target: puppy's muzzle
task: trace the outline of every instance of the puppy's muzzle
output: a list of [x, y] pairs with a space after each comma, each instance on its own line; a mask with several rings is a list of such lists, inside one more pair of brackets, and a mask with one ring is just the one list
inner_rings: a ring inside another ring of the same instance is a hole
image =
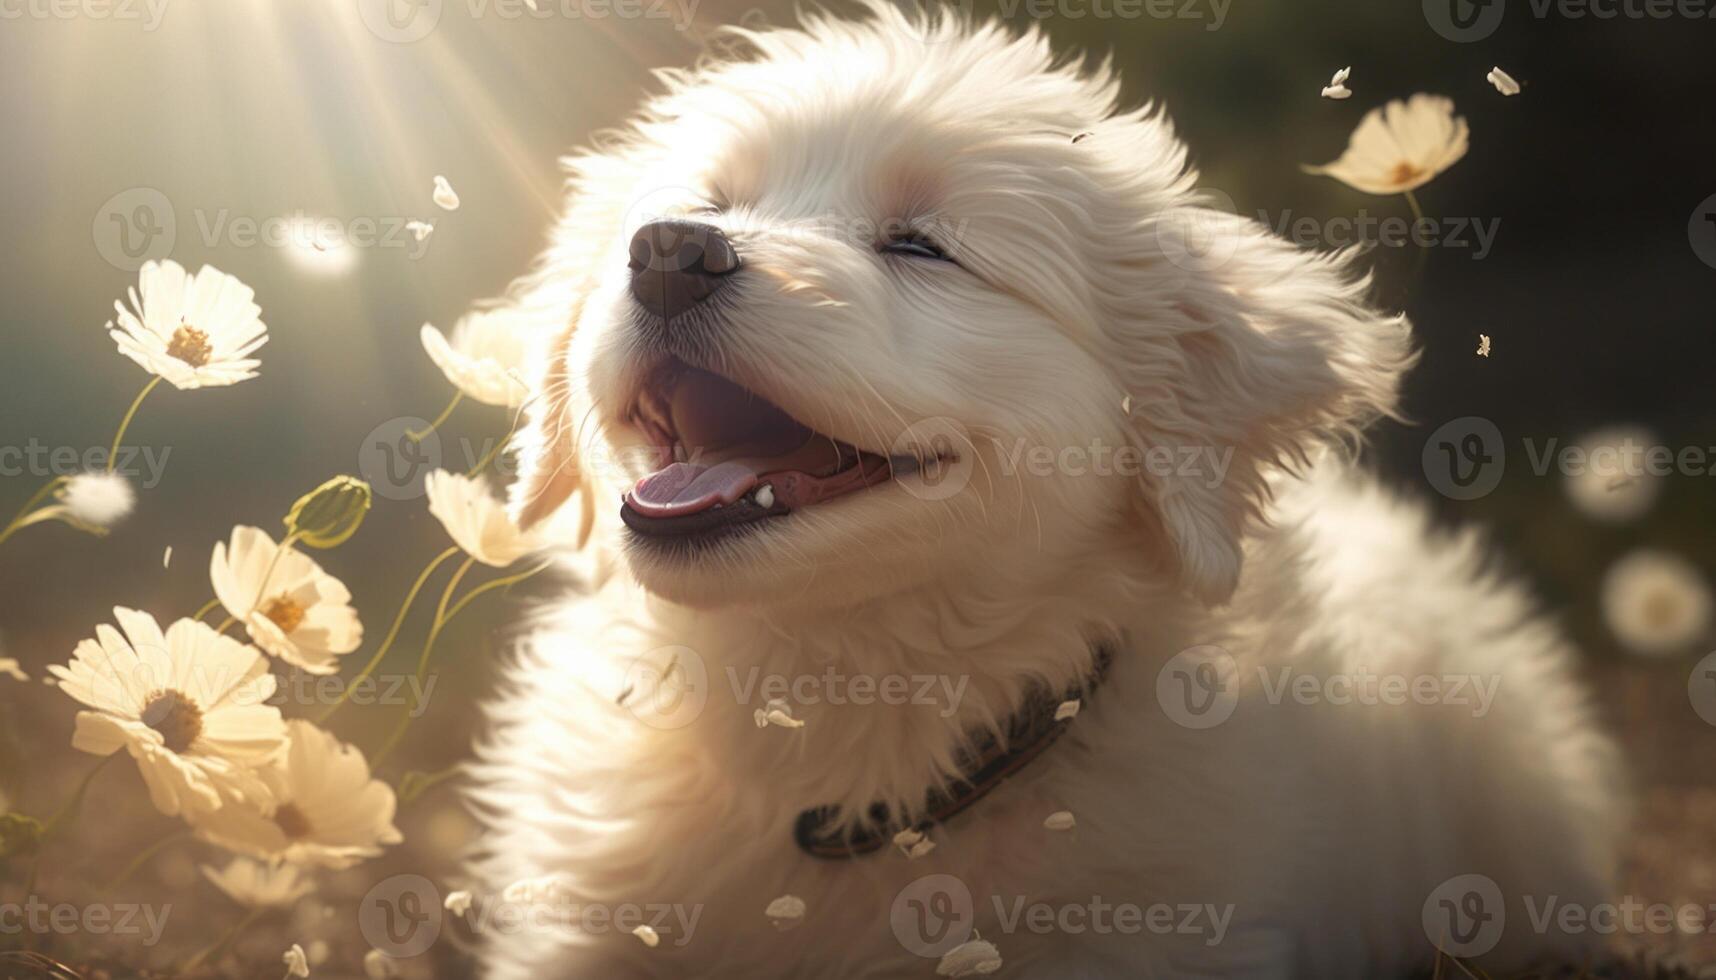
[[739, 267], [739, 258], [731, 243], [719, 229], [707, 224], [666, 218], [646, 224], [636, 232], [629, 246], [632, 294], [644, 308], [666, 320], [679, 316], [713, 295], [730, 280], [731, 274]]

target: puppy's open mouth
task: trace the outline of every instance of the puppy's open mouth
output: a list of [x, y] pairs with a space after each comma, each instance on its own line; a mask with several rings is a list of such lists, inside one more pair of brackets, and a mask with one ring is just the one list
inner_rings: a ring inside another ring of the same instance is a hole
[[651, 375], [632, 410], [632, 421], [648, 434], [655, 446], [657, 469], [639, 481], [623, 500], [621, 518], [637, 534], [654, 537], [691, 538], [779, 516], [886, 482], [894, 475], [917, 470], [920, 462], [912, 456], [890, 458], [817, 432], [764, 398], [719, 375], [672, 360]]

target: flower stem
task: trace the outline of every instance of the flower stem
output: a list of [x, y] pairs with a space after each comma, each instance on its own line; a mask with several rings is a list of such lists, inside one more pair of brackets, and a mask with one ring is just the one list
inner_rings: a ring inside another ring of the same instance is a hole
[[4, 542], [17, 531], [39, 521], [49, 519], [52, 515], [42, 516], [48, 509], [31, 514], [33, 508], [68, 480], [65, 476], [57, 476], [46, 483], [29, 498], [12, 519], [0, 532], [0, 543]]
[[218, 954], [238, 936], [241, 931], [255, 921], [264, 911], [260, 908], [253, 908], [217, 939], [214, 943], [198, 952], [188, 961], [180, 972], [186, 974], [192, 974], [205, 961]]
[[360, 673], [346, 687], [340, 698], [323, 712], [317, 720], [318, 724], [325, 725], [332, 716], [352, 695], [357, 686], [374, 672], [393, 644], [407, 613], [430, 576], [442, 564], [459, 551], [454, 545], [443, 551], [427, 565], [412, 586], [400, 608], [385, 639]]
[[444, 589], [436, 609], [435, 616], [421, 652], [416, 673], [417, 682], [413, 687], [413, 693], [406, 713], [382, 747], [372, 759], [372, 768], [378, 767], [391, 753], [405, 733], [419, 708], [421, 686], [432, 649], [448, 620], [447, 611], [453, 593], [459, 583], [475, 562], [474, 558], [468, 556], [455, 572]]
[[75, 819], [94, 779], [119, 753], [117, 751], [105, 757], [88, 771], [68, 801], [45, 822], [40, 838], [45, 840], [69, 821]]
[[414, 442], [419, 442], [433, 432], [448, 419], [464, 397], [464, 391], [458, 390], [439, 415], [423, 430], [407, 433], [407, 438]]
[[211, 599], [197, 610], [192, 617], [195, 620], [201, 620], [211, 611], [220, 605], [219, 597]]
[[471, 478], [480, 475], [499, 454], [503, 450], [510, 435], [497, 441], [473, 467], [466, 475]]
[[501, 454], [516, 432], [523, 418], [524, 409], [522, 406], [513, 413], [512, 421], [506, 433], [478, 462], [466, 475], [470, 477], [475, 477], [481, 474], [493, 460]]
[[172, 831], [158, 839], [139, 853], [116, 875], [101, 886], [100, 892], [104, 894], [109, 893], [127, 881], [150, 859], [171, 844], [190, 835], [190, 830], [180, 828]]
[[106, 472], [110, 473], [114, 471], [117, 460], [117, 451], [129, 426], [143, 401], [163, 380], [162, 376], [157, 376], [147, 383], [134, 400], [121, 422], [115, 434], [107, 459]]
[[1408, 203], [1416, 221], [1424, 221], [1424, 214], [1415, 196], [1411, 190], [1403, 191], [1404, 197]]
[[387, 741], [371, 760], [372, 768], [377, 767], [391, 754], [415, 718], [419, 708], [420, 693], [433, 647], [443, 629], [478, 596], [495, 589], [506, 587], [533, 576], [547, 567], [552, 562], [544, 562], [524, 572], [494, 580], [472, 589], [449, 608], [449, 601], [458, 583], [473, 564], [474, 559], [468, 557], [448, 584], [442, 595], [431, 630], [421, 652], [410, 704], [407, 711]]

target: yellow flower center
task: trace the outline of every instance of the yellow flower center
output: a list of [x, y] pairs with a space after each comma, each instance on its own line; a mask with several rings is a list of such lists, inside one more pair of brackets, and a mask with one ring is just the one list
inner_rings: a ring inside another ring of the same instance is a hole
[[166, 351], [168, 355], [178, 359], [194, 368], [206, 365], [209, 361], [212, 354], [212, 347], [208, 341], [208, 334], [187, 323], [182, 323], [174, 332]]
[[294, 804], [286, 803], [278, 806], [273, 819], [288, 840], [298, 840], [309, 836], [312, 829], [310, 821]]
[[1425, 173], [1423, 169], [1410, 162], [1403, 161], [1397, 164], [1389, 175], [1390, 182], [1396, 185], [1403, 186], [1413, 182]]
[[1681, 617], [1682, 607], [1678, 596], [1670, 590], [1657, 590], [1647, 596], [1642, 606], [1644, 617], [1653, 627], [1666, 628], [1675, 625]]
[[171, 689], [162, 689], [149, 693], [140, 716], [141, 722], [162, 735], [164, 746], [174, 753], [184, 753], [203, 732], [203, 712], [197, 704], [181, 692]]
[[306, 615], [306, 608], [288, 596], [282, 595], [268, 601], [261, 611], [264, 616], [273, 622], [286, 634], [290, 634], [300, 626]]

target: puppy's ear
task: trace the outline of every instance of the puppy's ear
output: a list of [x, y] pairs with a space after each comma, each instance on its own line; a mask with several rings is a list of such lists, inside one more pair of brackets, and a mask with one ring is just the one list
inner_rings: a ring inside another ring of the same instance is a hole
[[580, 492], [581, 508], [577, 542], [580, 548], [587, 542], [594, 523], [594, 494], [587, 477], [580, 467], [574, 420], [570, 419], [570, 391], [567, 373], [567, 355], [573, 328], [569, 324], [556, 331], [541, 361], [546, 367], [534, 388], [532, 398], [525, 408], [526, 421], [512, 441], [519, 460], [519, 474], [511, 489], [510, 504], [514, 520], [522, 528], [529, 529], [556, 511], [576, 492]]
[[1186, 588], [1211, 605], [1228, 600], [1239, 583], [1244, 537], [1268, 500], [1270, 472], [1307, 462], [1320, 443], [1355, 442], [1362, 426], [1379, 415], [1395, 415], [1399, 378], [1415, 359], [1405, 317], [1381, 315], [1366, 304], [1367, 278], [1353, 273], [1354, 252], [1322, 254], [1300, 250], [1247, 218], [1197, 206], [1165, 213], [1154, 223], [1145, 274], [1146, 288], [1116, 315], [1121, 325], [1117, 358], [1133, 437], [1144, 454], [1141, 505], [1149, 524], [1160, 529], [1169, 541]]

